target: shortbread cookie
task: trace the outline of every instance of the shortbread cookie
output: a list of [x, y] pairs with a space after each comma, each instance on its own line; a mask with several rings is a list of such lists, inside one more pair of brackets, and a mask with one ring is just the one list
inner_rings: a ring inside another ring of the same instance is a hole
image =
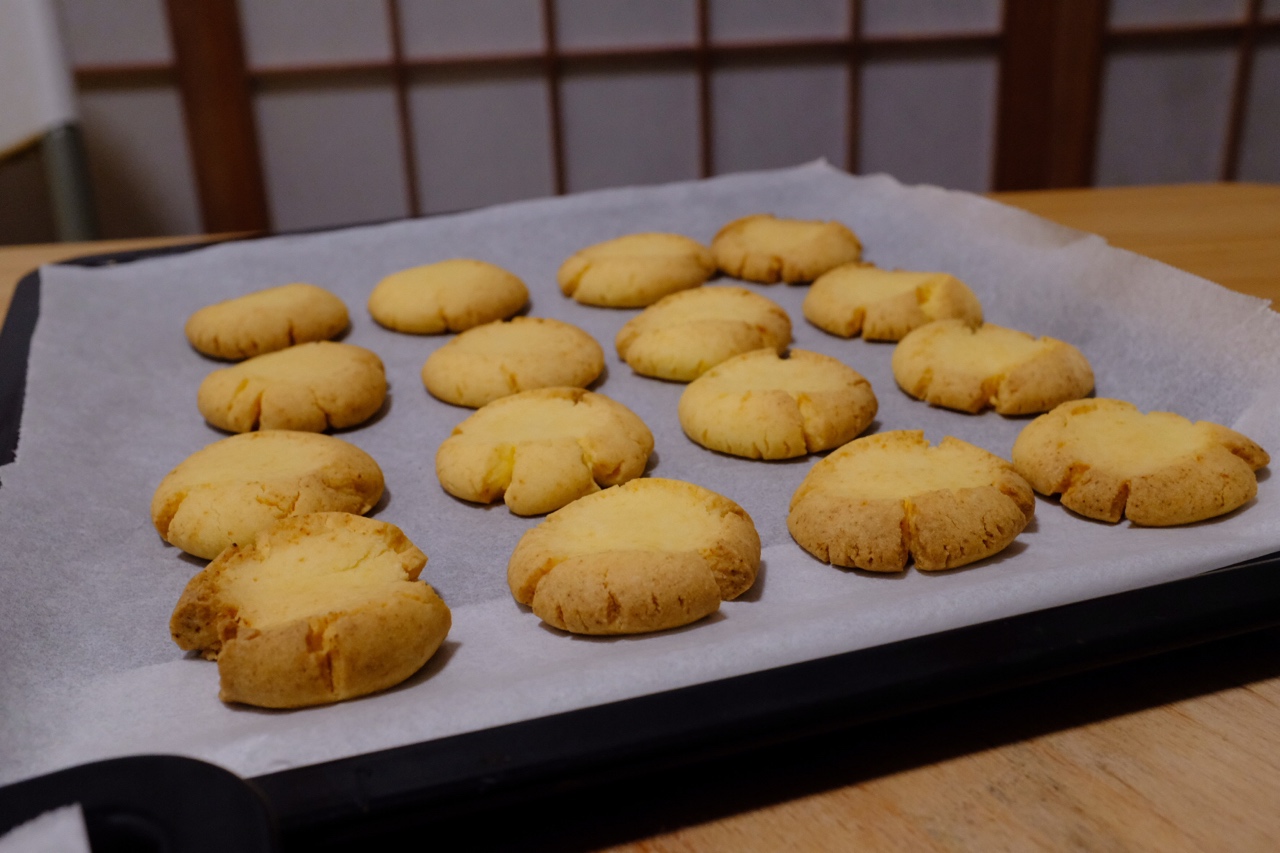
[[787, 524], [797, 543], [818, 558], [834, 565], [884, 572], [902, 571], [911, 557], [917, 569], [933, 571], [961, 566], [994, 555], [1009, 545], [1034, 517], [1034, 496], [1031, 488], [1004, 459], [951, 436], [932, 447], [920, 431], [898, 431], [877, 434], [851, 441], [815, 465], [792, 497]]
[[512, 512], [523, 516], [548, 513], [603, 487], [616, 485], [642, 475], [655, 441], [649, 429], [630, 409], [604, 396], [576, 388], [544, 388], [519, 393], [490, 402], [457, 426], [436, 453], [436, 473], [443, 488], [453, 496], [480, 503], [491, 503], [501, 497]]
[[331, 339], [346, 329], [349, 323], [348, 311], [341, 299], [324, 289], [310, 284], [294, 283], [267, 289], [205, 307], [192, 314], [185, 326], [186, 336], [194, 348], [205, 355], [230, 360], [240, 360], [302, 343]]
[[383, 278], [373, 290], [368, 301], [368, 309], [374, 320], [384, 327], [401, 332], [417, 334], [434, 334], [465, 331], [476, 326], [511, 317], [528, 303], [528, 289], [521, 279], [496, 265], [473, 259], [452, 259], [399, 271]]
[[422, 379], [428, 391], [437, 398], [455, 405], [477, 408], [501, 397], [527, 390], [556, 386], [585, 387], [593, 382], [604, 369], [603, 350], [588, 333], [573, 325], [549, 318], [517, 317], [510, 321], [501, 321], [479, 326], [462, 333], [429, 356], [422, 369]]
[[170, 631], [179, 647], [218, 661], [222, 700], [272, 708], [291, 708], [335, 702], [382, 690], [401, 682], [419, 670], [441, 645], [451, 625], [450, 610], [431, 587], [417, 579], [428, 558], [395, 525], [337, 511], [294, 516], [271, 525], [243, 546], [226, 550], [188, 582], [171, 618]]
[[386, 397], [387, 384], [383, 364], [377, 355], [363, 347], [326, 341], [300, 345], [249, 359], [233, 367], [217, 370], [207, 376], [198, 389], [197, 402], [201, 414], [215, 427], [237, 433], [263, 429], [281, 429], [319, 432], [329, 428], [344, 428], [364, 422], [380, 409]]
[[822, 354], [793, 349], [785, 359], [772, 349], [761, 349], [732, 358], [717, 365], [689, 384], [679, 400], [678, 413], [683, 430], [692, 440], [709, 449], [754, 459], [784, 459], [837, 447], [853, 439], [867, 427], [877, 412], [878, 402], [867, 379], [838, 360]]
[[327, 435], [305, 432], [273, 430], [240, 434], [214, 443], [191, 455], [161, 480], [151, 503], [151, 519], [162, 538], [186, 552], [210, 560], [231, 544], [245, 544], [273, 522], [288, 516], [323, 511], [334, 511], [364, 514], [376, 505], [384, 490], [383, 472], [372, 458], [356, 446]]
[[733, 221], [723, 227], [713, 240], [712, 249], [717, 265], [726, 274], [746, 280], [763, 283], [811, 281], [839, 265], [858, 260], [861, 255], [861, 244], [854, 232], [840, 222], [781, 219], [768, 214], [756, 214]]
[[522, 536], [508, 564], [508, 583], [517, 602], [527, 605], [545, 622], [563, 630], [585, 634], [623, 634], [656, 631], [688, 624], [717, 611], [721, 600], [735, 599], [754, 584], [761, 557], [760, 539], [751, 518], [735, 502], [699, 486], [682, 481], [642, 478], [574, 501]]
[[1255, 498], [1257, 488], [1256, 470], [1270, 463], [1268, 454], [1252, 440], [1224, 426], [1203, 421], [1193, 423], [1180, 415], [1166, 412], [1142, 413], [1129, 402], [1101, 398], [1068, 402], [1029, 423], [1016, 438], [1011, 456], [1016, 469], [1040, 494], [1061, 494], [1062, 505], [1086, 517], [1114, 523], [1125, 517], [1137, 525], [1166, 526], [1199, 521], [1227, 513]]
[[575, 253], [561, 266], [557, 277], [562, 292], [583, 304], [607, 307], [645, 307], [670, 294], [702, 285], [715, 271], [716, 265], [710, 251], [700, 243], [682, 235], [666, 233], [640, 233], [621, 237], [590, 246]]
[[960, 280], [946, 273], [880, 269], [870, 264], [856, 262], [839, 266], [816, 279], [805, 297], [802, 308], [805, 318], [819, 328], [832, 334], [847, 338], [859, 335], [868, 340], [898, 341], [910, 331], [935, 320], [958, 319], [973, 325], [981, 324], [983, 317], [982, 306], [973, 291]]
[[973, 413], [989, 407], [1006, 416], [1044, 412], [1063, 402], [1087, 396], [1094, 388], [1094, 375], [1087, 359], [1075, 346], [1048, 337], [1034, 338], [1026, 333], [991, 324], [973, 327], [963, 320], [944, 320], [922, 326], [906, 335], [895, 348], [891, 363], [896, 382], [907, 394], [937, 406]]
[[639, 374], [658, 378], [686, 382], [694, 379], [712, 367], [736, 355], [762, 348], [785, 349], [791, 338], [791, 322], [785, 311], [769, 299], [737, 286], [706, 286], [665, 297], [623, 325], [615, 340], [618, 355]]

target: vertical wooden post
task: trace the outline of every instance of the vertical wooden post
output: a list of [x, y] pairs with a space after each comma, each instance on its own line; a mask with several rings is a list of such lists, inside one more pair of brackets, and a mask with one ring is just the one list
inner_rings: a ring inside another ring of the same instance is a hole
[[856, 175], [860, 168], [861, 89], [862, 67], [861, 33], [862, 27], [862, 3], [858, 0], [850, 0], [848, 8], [849, 19], [846, 82], [847, 87], [846, 118], [845, 126], [846, 136], [845, 170]]
[[711, 68], [709, 44], [709, 15], [708, 0], [696, 0], [696, 47], [695, 62], [698, 86], [699, 173], [703, 179], [715, 175], [713, 139], [714, 135], [711, 87]]
[[418, 183], [417, 154], [412, 124], [412, 113], [409, 102], [409, 83], [403, 44], [403, 30], [398, 0], [386, 0], [385, 4], [391, 49], [392, 72], [397, 114], [397, 120], [406, 184], [406, 201], [410, 217], [418, 217], [423, 213]]
[[1262, 0], [1249, 0], [1246, 10], [1244, 23], [1237, 49], [1237, 59], [1221, 171], [1221, 180], [1230, 182], [1237, 179], [1256, 48], [1257, 32], [1261, 16]]
[[541, 6], [543, 19], [544, 47], [543, 57], [544, 77], [547, 86], [551, 137], [554, 194], [563, 195], [567, 188], [563, 119], [561, 103], [561, 60], [558, 47], [557, 14], [555, 0], [542, 0]]

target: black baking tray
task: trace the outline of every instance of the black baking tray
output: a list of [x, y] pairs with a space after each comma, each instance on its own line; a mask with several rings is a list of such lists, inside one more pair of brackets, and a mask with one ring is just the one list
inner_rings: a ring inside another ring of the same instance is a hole
[[[967, 713], [989, 721], [1011, 702], [1032, 703], [1032, 712], [1071, 726], [1075, 720], [1061, 718], [1062, 698], [1027, 698], [1030, 685], [1051, 681], [1091, 707], [1109, 708], [1107, 697], [1132, 693], [1133, 673], [1102, 684], [1089, 671], [1125, 672], [1124, 663], [1160, 654], [1177, 661], [1177, 651], [1260, 630], [1268, 648], [1280, 648], [1280, 559], [1280, 552], [1187, 579], [793, 665], [623, 701], [256, 777], [243, 783], [267, 804], [286, 848], [330, 849], [375, 837], [387, 848], [422, 844], [429, 828], [467, 829], [472, 847], [539, 848], [539, 837], [556, 849], [615, 841], [626, 820], [588, 842], [546, 829], [583, 801], [617, 818], [621, 801], [654, 803], [655, 791], [680, 791], [685, 800], [740, 783], [769, 787], [779, 755], [819, 754], [857, 730], [895, 742], [897, 758], [885, 764], [866, 743], [840, 760], [889, 770], [929, 761], [969, 742], [962, 738], [921, 754], [921, 735]], [[0, 464], [14, 459], [29, 346], [39, 310], [39, 275], [33, 272], [20, 282], [0, 337]], [[68, 263], [93, 267], [200, 248], [196, 245], [82, 258]], [[1250, 678], [1280, 674], [1280, 655], [1271, 655]], [[668, 799], [663, 807], [676, 814], [691, 819]], [[860, 775], [848, 767], [835, 784]], [[641, 833], [668, 827], [650, 820]], [[893, 727], [907, 718], [915, 719], [905, 731]], [[518, 815], [518, 829], [500, 829]], [[1000, 735], [986, 730], [978, 745]], [[1206, 654], [1241, 656], [1241, 649]], [[1215, 657], [1205, 669], [1218, 671]]]

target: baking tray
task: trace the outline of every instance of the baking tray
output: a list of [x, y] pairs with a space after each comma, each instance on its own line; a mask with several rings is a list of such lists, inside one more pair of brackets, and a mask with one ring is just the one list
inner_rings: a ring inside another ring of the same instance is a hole
[[[471, 820], [551, 796], [572, 798], [631, 780], [661, 779], [673, 769], [710, 765], [724, 757], [799, 742], [1102, 667], [1280, 625], [1280, 553], [1276, 553], [1186, 579], [769, 670], [546, 717], [259, 776], [247, 783], [265, 799], [287, 845], [326, 849], [375, 835], [390, 843], [415, 838], [422, 827], [455, 820]], [[18, 284], [0, 338], [0, 465], [12, 460], [18, 436], [28, 351], [39, 312], [40, 274], [33, 271]], [[63, 263], [101, 266], [193, 250], [207, 243], [86, 257]]]

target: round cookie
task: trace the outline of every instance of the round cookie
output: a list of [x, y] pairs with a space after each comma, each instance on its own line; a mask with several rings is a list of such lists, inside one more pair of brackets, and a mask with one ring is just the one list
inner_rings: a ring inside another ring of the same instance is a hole
[[957, 278], [946, 273], [880, 269], [870, 264], [856, 262], [839, 266], [816, 279], [804, 299], [802, 310], [807, 320], [824, 331], [847, 338], [859, 335], [868, 340], [898, 341], [910, 331], [935, 320], [959, 319], [975, 325], [983, 321], [982, 305], [971, 289]]
[[477, 408], [499, 398], [522, 391], [548, 387], [586, 387], [600, 375], [604, 367], [603, 350], [589, 334], [576, 326], [550, 318], [518, 317], [508, 321], [500, 321], [479, 326], [462, 333], [429, 356], [422, 369], [423, 384], [434, 397], [455, 405]]
[[1255, 498], [1257, 488], [1256, 470], [1270, 463], [1268, 454], [1252, 440], [1229, 428], [1209, 422], [1194, 422], [1171, 412], [1143, 413], [1126, 401], [1100, 398], [1067, 402], [1030, 422], [1016, 438], [1011, 455], [1016, 469], [1040, 494], [1061, 494], [1062, 505], [1086, 517], [1114, 523], [1125, 517], [1138, 526], [1167, 526], [1195, 522], [1227, 513]]
[[387, 387], [383, 363], [375, 353], [358, 346], [324, 341], [304, 344], [251, 358], [237, 365], [209, 373], [198, 389], [197, 402], [200, 412], [211, 425], [232, 432], [279, 429], [320, 432], [330, 428], [343, 428], [362, 423], [378, 411], [385, 400]]
[[738, 286], [706, 286], [665, 297], [623, 325], [615, 339], [618, 354], [636, 373], [657, 378], [686, 382], [693, 380], [710, 368], [736, 355], [762, 348], [785, 349], [791, 339], [791, 322], [785, 311], [769, 299]]
[[855, 233], [839, 222], [775, 218], [768, 214], [755, 214], [728, 223], [716, 235], [711, 246], [718, 268], [730, 276], [760, 283], [797, 282], [811, 281], [837, 266], [858, 260], [861, 255], [861, 244]]
[[302, 343], [332, 339], [349, 326], [349, 315], [342, 300], [325, 289], [310, 284], [292, 283], [259, 291], [202, 308], [191, 315], [185, 326], [186, 335], [193, 348], [206, 355], [229, 360], [240, 360]]
[[398, 684], [419, 670], [441, 645], [451, 625], [450, 610], [430, 586], [417, 579], [428, 558], [395, 525], [350, 514], [334, 512], [293, 516], [268, 527], [242, 547], [229, 548], [189, 581], [171, 617], [170, 633], [179, 647], [218, 661], [221, 700], [272, 708], [292, 708], [335, 702], [372, 693]]
[[697, 241], [682, 235], [666, 233], [642, 233], [623, 236], [587, 247], [575, 253], [560, 267], [557, 278], [562, 292], [583, 304], [606, 307], [645, 307], [670, 294], [702, 285], [715, 271], [716, 265], [710, 251]]
[[212, 559], [229, 545], [246, 543], [275, 521], [292, 515], [328, 511], [363, 514], [371, 510], [382, 496], [385, 478], [376, 462], [366, 452], [340, 439], [317, 433], [275, 430], [241, 434], [217, 441], [194, 453], [167, 474], [156, 489], [151, 505], [151, 518], [162, 539], [199, 558]]
[[1094, 388], [1094, 376], [1088, 361], [1075, 346], [1047, 337], [1035, 338], [1022, 332], [987, 323], [975, 328], [963, 320], [942, 320], [922, 326], [906, 335], [896, 346], [891, 362], [895, 380], [906, 393], [933, 405], [973, 413], [991, 406], [1003, 416], [1044, 412], [1065, 401], [1086, 397]]
[[384, 327], [401, 332], [417, 334], [433, 334], [464, 331], [479, 325], [511, 317], [527, 304], [529, 295], [526, 285], [516, 276], [496, 265], [473, 259], [453, 259], [399, 271], [383, 278], [369, 295], [368, 308], [373, 319]]
[[674, 480], [643, 478], [574, 501], [522, 535], [508, 564], [508, 582], [514, 597], [548, 624], [577, 634], [627, 634], [661, 630], [688, 624], [718, 610], [720, 601], [738, 597], [754, 583], [762, 554], [759, 537], [751, 518], [735, 502], [694, 484]]
[[457, 498], [487, 504], [501, 497], [513, 514], [534, 515], [550, 512], [603, 487], [617, 485], [642, 475], [655, 442], [649, 429], [630, 409], [602, 395], [575, 388], [542, 388], [504, 397], [487, 404], [457, 426], [436, 454], [436, 472], [443, 489]]
[[1033, 518], [1035, 499], [1031, 488], [1007, 462], [982, 449], [949, 436], [932, 447], [920, 431], [894, 431], [856, 439], [815, 464], [793, 496], [786, 524], [796, 542], [817, 558], [835, 565], [882, 572], [902, 571], [911, 557], [917, 569], [929, 571], [958, 567], [994, 555], [1008, 546]]
[[786, 359], [770, 348], [739, 355], [717, 365], [689, 384], [679, 400], [678, 413], [683, 430], [692, 440], [709, 449], [754, 459], [785, 459], [825, 450], [847, 443], [869, 426], [877, 411], [878, 402], [867, 379], [836, 359], [818, 353], [793, 349]]

